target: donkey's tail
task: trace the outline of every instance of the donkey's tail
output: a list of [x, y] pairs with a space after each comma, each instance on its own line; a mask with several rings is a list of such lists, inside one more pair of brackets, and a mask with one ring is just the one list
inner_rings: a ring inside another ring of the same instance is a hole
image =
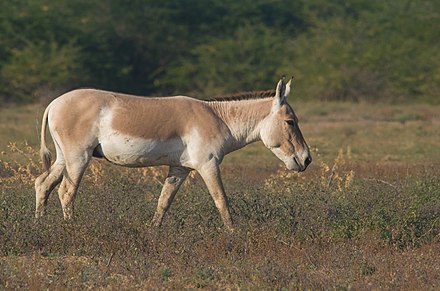
[[48, 106], [45, 111], [43, 116], [41, 130], [41, 137], [40, 152], [40, 156], [43, 164], [43, 168], [45, 171], [49, 171], [51, 164], [51, 154], [46, 144], [46, 130], [48, 119], [48, 115], [50, 106]]

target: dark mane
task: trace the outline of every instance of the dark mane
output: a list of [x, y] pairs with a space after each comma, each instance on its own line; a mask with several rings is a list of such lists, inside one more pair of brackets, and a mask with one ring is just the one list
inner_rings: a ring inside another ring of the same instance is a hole
[[275, 90], [267, 90], [263, 91], [256, 91], [242, 92], [229, 95], [215, 97], [207, 100], [208, 101], [212, 102], [225, 101], [234, 101], [245, 100], [260, 99], [269, 97], [273, 97], [275, 94]]

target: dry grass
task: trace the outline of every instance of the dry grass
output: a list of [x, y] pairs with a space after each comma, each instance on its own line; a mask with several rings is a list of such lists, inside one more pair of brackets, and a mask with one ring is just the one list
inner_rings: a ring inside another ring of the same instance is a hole
[[0, 289], [108, 289], [195, 289], [199, 288], [212, 289], [391, 289], [406, 290], [439, 288], [440, 276], [439, 258], [440, 248], [440, 133], [440, 108], [422, 105], [402, 106], [335, 103], [323, 104], [307, 104], [297, 105], [304, 135], [313, 149], [314, 162], [306, 173], [296, 174], [284, 170], [276, 159], [260, 145], [252, 145], [227, 157], [223, 165], [223, 175], [237, 229], [233, 235], [224, 232], [217, 212], [200, 178], [195, 174], [183, 185], [160, 230], [156, 231], [149, 227], [164, 175], [164, 169], [125, 169], [94, 161], [85, 176], [76, 204], [76, 220], [67, 223], [63, 221], [60, 206], [55, 193], [50, 197], [47, 216], [40, 222], [33, 221], [34, 202], [33, 179], [39, 173], [36, 146], [35, 113], [42, 110], [36, 106], [0, 109], [1, 122], [0, 203]]

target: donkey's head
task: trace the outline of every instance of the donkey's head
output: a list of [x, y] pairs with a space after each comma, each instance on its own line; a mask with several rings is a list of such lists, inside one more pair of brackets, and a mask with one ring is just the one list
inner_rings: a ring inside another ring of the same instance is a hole
[[304, 171], [312, 160], [308, 146], [299, 128], [298, 119], [293, 110], [287, 101], [290, 90], [292, 79], [286, 84], [284, 76], [277, 84], [275, 96], [273, 98], [271, 111], [267, 117], [266, 117], [260, 132], [261, 138], [266, 147], [270, 149], [280, 160], [284, 162], [289, 170], [300, 171]]

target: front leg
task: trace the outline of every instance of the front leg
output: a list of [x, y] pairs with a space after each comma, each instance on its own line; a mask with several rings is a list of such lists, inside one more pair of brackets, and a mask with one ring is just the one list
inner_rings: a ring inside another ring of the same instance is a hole
[[204, 165], [198, 170], [206, 185], [210, 194], [214, 201], [217, 208], [220, 213], [223, 222], [229, 231], [233, 231], [233, 224], [229, 210], [229, 207], [223, 184], [221, 178], [219, 166], [219, 162], [211, 160], [210, 162]]
[[177, 192], [181, 185], [188, 175], [190, 171], [188, 168], [182, 167], [176, 167], [170, 166], [168, 175], [164, 183], [158, 202], [157, 208], [152, 221], [152, 225], [156, 227], [160, 226], [162, 222], [164, 214], [165, 214], [172, 202]]

